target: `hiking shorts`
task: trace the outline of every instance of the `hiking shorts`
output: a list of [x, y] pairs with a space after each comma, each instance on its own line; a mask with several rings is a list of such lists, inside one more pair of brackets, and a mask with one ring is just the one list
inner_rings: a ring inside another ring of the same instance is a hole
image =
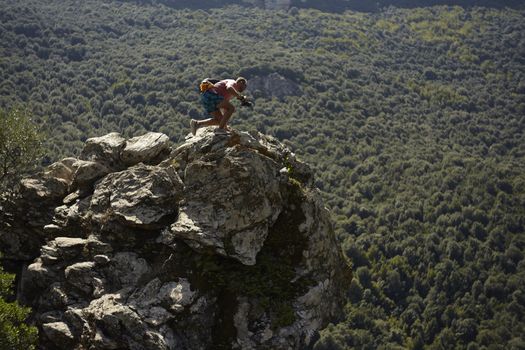
[[201, 96], [201, 102], [204, 107], [208, 113], [214, 112], [214, 111], [218, 110], [218, 106], [224, 99], [224, 97], [214, 93], [210, 91], [205, 91]]

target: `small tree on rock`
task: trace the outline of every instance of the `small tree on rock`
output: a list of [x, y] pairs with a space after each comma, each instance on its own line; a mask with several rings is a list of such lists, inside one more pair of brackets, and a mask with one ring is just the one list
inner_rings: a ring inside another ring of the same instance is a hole
[[25, 174], [36, 166], [38, 158], [42, 155], [42, 138], [37, 128], [26, 111], [16, 108], [6, 112], [0, 108], [0, 194], [4, 195], [12, 191], [16, 186], [21, 176]]

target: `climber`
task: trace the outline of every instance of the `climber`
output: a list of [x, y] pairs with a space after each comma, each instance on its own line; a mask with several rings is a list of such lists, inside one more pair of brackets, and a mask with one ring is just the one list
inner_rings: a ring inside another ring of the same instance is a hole
[[229, 129], [227, 126], [228, 121], [235, 110], [235, 107], [229, 102], [234, 96], [241, 101], [246, 101], [246, 96], [240, 94], [246, 89], [247, 81], [244, 77], [238, 77], [236, 80], [230, 79], [221, 80], [217, 82], [213, 81], [205, 81], [200, 85], [201, 95], [201, 101], [205, 109], [213, 117], [205, 120], [198, 120], [192, 119], [190, 122], [190, 128], [193, 135], [195, 135], [198, 128], [205, 126], [218, 125], [221, 130]]

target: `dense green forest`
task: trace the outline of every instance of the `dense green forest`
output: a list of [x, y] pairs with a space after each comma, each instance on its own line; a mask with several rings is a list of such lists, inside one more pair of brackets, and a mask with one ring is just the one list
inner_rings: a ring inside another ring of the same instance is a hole
[[[314, 349], [525, 349], [525, 233], [525, 9], [441, 6], [407, 9], [389, 7], [373, 13], [346, 11], [338, 13], [293, 8], [288, 11], [272, 11], [235, 5], [208, 9], [176, 9], [162, 3], [89, 0], [0, 0], [0, 107], [9, 110], [19, 105], [28, 108], [47, 137], [45, 163], [76, 154], [85, 139], [117, 130], [128, 138], [151, 130], [166, 133], [175, 143], [186, 137], [189, 119], [206, 117], [198, 101], [197, 83], [204, 77], [247, 77], [255, 110], [238, 108], [232, 120], [233, 128], [258, 131], [278, 137], [316, 170], [318, 184], [334, 217], [338, 236], [354, 270], [345, 317], [322, 331]], [[250, 89], [250, 81], [264, 80], [276, 72], [289, 89]]]
[[280, 0], [201, 0], [197, 1], [191, 0], [120, 0], [140, 4], [145, 4], [160, 3], [175, 8], [205, 9], [233, 4], [250, 7], [259, 7], [264, 8], [273, 3], [287, 4], [288, 7], [293, 7], [315, 9], [331, 12], [341, 12], [348, 10], [374, 12], [379, 11], [385, 7], [392, 6], [409, 8], [440, 5], [477, 6], [483, 6], [499, 8], [510, 7], [514, 7], [518, 8], [523, 5], [521, 0], [378, 0], [374, 1], [364, 0]]

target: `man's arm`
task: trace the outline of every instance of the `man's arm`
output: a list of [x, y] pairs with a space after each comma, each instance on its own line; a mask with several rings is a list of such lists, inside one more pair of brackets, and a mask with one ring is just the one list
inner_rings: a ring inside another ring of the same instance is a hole
[[239, 93], [234, 87], [233, 84], [231, 85], [227, 85], [227, 91], [236, 97], [237, 99], [242, 100], [244, 99], [244, 96]]

